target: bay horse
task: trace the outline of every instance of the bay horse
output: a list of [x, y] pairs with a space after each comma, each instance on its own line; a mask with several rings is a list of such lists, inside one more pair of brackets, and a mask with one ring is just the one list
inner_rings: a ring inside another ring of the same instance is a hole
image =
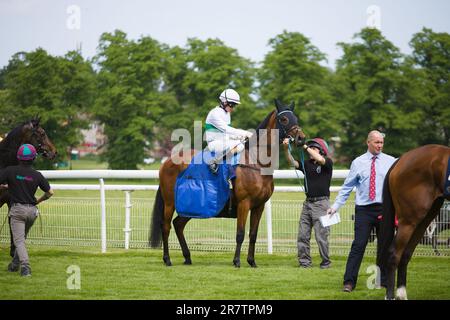
[[[57, 153], [56, 149], [44, 130], [40, 125], [40, 120], [37, 116], [23, 123], [11, 130], [7, 135], [0, 143], [0, 169], [19, 164], [17, 157], [17, 152], [20, 146], [25, 143], [32, 144], [36, 149], [37, 153], [51, 160], [52, 160], [56, 157]], [[2, 188], [0, 191], [0, 209], [5, 203], [9, 206], [9, 195], [8, 190]], [[12, 238], [12, 234], [10, 231], [11, 239], [11, 244], [10, 255], [14, 256], [15, 249]]]
[[[381, 228], [377, 256], [377, 264], [386, 274], [386, 299], [394, 299], [395, 274], [397, 270], [397, 286], [396, 299], [407, 299], [406, 290], [407, 266], [417, 245], [421, 241], [427, 227], [438, 214], [445, 199], [450, 200], [450, 190], [444, 190], [448, 177], [446, 173], [450, 154], [450, 148], [442, 145], [425, 145], [405, 153], [392, 165], [385, 178], [383, 190], [383, 203]], [[398, 218], [398, 226], [396, 234], [394, 224], [395, 214]]]
[[[231, 197], [233, 203], [236, 207], [237, 226], [236, 235], [236, 247], [233, 262], [235, 267], [240, 268], [240, 254], [245, 235], [245, 227], [249, 211], [251, 212], [250, 219], [249, 244], [247, 261], [251, 267], [257, 267], [254, 256], [256, 242], [259, 223], [264, 209], [264, 204], [271, 196], [274, 190], [273, 173], [261, 175], [262, 168], [260, 159], [251, 163], [252, 152], [247, 141], [240, 163], [236, 169], [236, 176]], [[187, 154], [181, 153], [173, 156], [165, 161], [159, 171], [160, 184], [156, 196], [152, 217], [150, 240], [150, 246], [154, 248], [160, 247], [162, 236], [163, 246], [163, 260], [166, 266], [172, 266], [169, 254], [168, 242], [172, 219], [175, 208], [174, 188], [177, 177], [182, 171], [186, 169], [196, 151], [191, 149]], [[275, 99], [276, 110], [269, 113], [265, 119], [258, 127], [252, 139], [256, 138], [256, 148], [266, 148], [269, 155], [273, 143], [280, 144], [283, 139], [287, 137], [293, 139], [295, 144], [299, 146], [304, 144], [305, 136], [293, 111], [294, 107], [293, 101], [288, 107], [283, 105]], [[192, 218], [177, 216], [173, 221], [174, 228], [185, 260], [183, 264], [192, 264], [190, 253], [184, 235], [184, 229], [187, 223]], [[266, 134], [265, 145], [262, 138], [262, 134]], [[279, 141], [275, 141], [274, 135], [279, 137]]]

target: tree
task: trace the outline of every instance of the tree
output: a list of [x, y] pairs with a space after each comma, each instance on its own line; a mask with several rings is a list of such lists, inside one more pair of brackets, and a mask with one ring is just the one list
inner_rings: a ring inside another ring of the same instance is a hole
[[[78, 52], [69, 52], [63, 57], [53, 57], [44, 50], [39, 48], [35, 51], [27, 53], [18, 53], [13, 56], [3, 73], [2, 80], [4, 88], [0, 100], [4, 122], [16, 125], [37, 115], [41, 117], [41, 124], [57, 148], [60, 159], [65, 159], [68, 155], [66, 151], [72, 146], [78, 144], [81, 138], [79, 129], [83, 128], [88, 124], [80, 115], [87, 112], [92, 105], [92, 99], [95, 79], [95, 75], [89, 62], [85, 61]], [[38, 164], [42, 167], [48, 167], [52, 165], [45, 161]], [[8, 112], [13, 107], [15, 112]]]
[[342, 58], [338, 60], [336, 74], [342, 84], [340, 88], [340, 94], [347, 109], [347, 118], [341, 123], [344, 133], [342, 137], [343, 143], [341, 153], [350, 159], [362, 151], [367, 134], [371, 130], [376, 129], [386, 134], [386, 140], [385, 151], [397, 156], [417, 145], [417, 128], [422, 118], [422, 112], [412, 100], [412, 89], [414, 85], [407, 76], [414, 73], [407, 64], [403, 64], [404, 59], [399, 50], [376, 29], [366, 28], [354, 36], [358, 40], [351, 44], [341, 43], [337, 44], [345, 51]]
[[295, 102], [296, 106], [294, 110], [299, 116], [299, 121], [307, 137], [311, 138], [319, 136], [330, 142], [330, 138], [340, 133], [339, 121], [343, 115], [341, 107], [335, 100], [333, 93], [334, 74], [321, 64], [325, 59], [325, 55], [303, 35], [297, 32], [285, 32], [268, 41], [272, 50], [266, 55], [258, 74], [259, 88], [262, 103], [268, 109], [273, 109], [273, 101], [277, 98], [286, 103]]
[[422, 84], [425, 89], [422, 93], [421, 97], [426, 99], [427, 103], [423, 105], [423, 111], [425, 115], [421, 124], [418, 128], [420, 144], [437, 143], [445, 145], [450, 145], [450, 83], [449, 79], [450, 75], [450, 35], [447, 33], [435, 33], [430, 29], [424, 28], [421, 32], [415, 34], [411, 40], [410, 45], [413, 49], [412, 57], [412, 64], [423, 72], [422, 80]]
[[108, 139], [107, 149], [103, 156], [109, 164], [111, 169], [134, 169], [143, 161], [145, 154], [145, 147], [150, 148], [156, 131], [154, 129], [167, 109], [171, 110], [176, 103], [174, 96], [164, 90], [164, 76], [165, 56], [162, 44], [149, 37], [143, 37], [135, 41], [128, 40], [124, 32], [117, 30], [113, 34], [105, 33], [100, 37], [99, 51], [94, 60], [100, 70], [98, 74], [98, 94], [95, 105], [95, 115], [105, 126], [105, 133]]

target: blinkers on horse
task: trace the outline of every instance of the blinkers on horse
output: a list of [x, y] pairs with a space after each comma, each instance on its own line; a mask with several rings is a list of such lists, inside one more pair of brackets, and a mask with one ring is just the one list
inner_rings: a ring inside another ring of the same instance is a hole
[[[293, 111], [294, 107], [294, 101], [288, 107], [288, 109], [279, 111], [276, 115], [276, 127], [279, 131], [279, 136], [280, 144], [286, 138], [294, 142], [296, 146], [301, 146], [305, 143], [305, 139], [298, 133], [302, 130], [298, 124], [298, 120]], [[281, 110], [280, 109], [281, 104], [276, 98], [275, 103], [277, 110]]]

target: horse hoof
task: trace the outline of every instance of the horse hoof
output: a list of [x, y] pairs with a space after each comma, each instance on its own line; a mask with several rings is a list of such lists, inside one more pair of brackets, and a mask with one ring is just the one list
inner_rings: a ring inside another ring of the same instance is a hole
[[396, 298], [398, 300], [408, 300], [407, 297], [406, 287], [402, 286], [398, 288], [397, 287]]
[[172, 264], [169, 258], [163, 258], [163, 260], [166, 266], [172, 266]]
[[233, 261], [233, 263], [236, 268], [240, 268], [240, 262], [238, 261]]
[[249, 265], [253, 268], [257, 268], [257, 266], [255, 262], [256, 261], [248, 261]]
[[191, 259], [187, 259], [184, 261], [184, 265], [192, 265], [192, 263]]

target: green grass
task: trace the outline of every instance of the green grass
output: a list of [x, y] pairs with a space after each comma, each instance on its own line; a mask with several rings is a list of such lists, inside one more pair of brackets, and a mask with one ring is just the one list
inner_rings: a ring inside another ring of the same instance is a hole
[[[233, 253], [192, 252], [193, 265], [187, 266], [182, 264], [183, 258], [178, 250], [172, 250], [173, 267], [165, 267], [162, 262], [160, 250], [116, 250], [104, 255], [91, 249], [50, 248], [31, 246], [29, 250], [33, 273], [32, 278], [21, 278], [18, 273], [9, 273], [5, 271], [9, 258], [5, 249], [0, 251], [0, 299], [141, 299], [164, 300], [170, 299], [183, 300], [199, 299], [242, 300], [271, 300], [275, 299], [294, 300], [314, 299], [329, 300], [364, 299], [379, 300], [384, 298], [384, 290], [368, 289], [366, 284], [370, 274], [366, 274], [366, 268], [373, 264], [373, 259], [365, 258], [361, 267], [358, 285], [355, 291], [350, 294], [341, 292], [342, 282], [346, 261], [345, 257], [333, 257], [332, 268], [323, 270], [318, 267], [319, 257], [313, 256], [314, 267], [310, 269], [298, 269], [295, 254], [259, 254], [255, 257], [259, 267], [255, 269], [250, 268], [245, 261], [245, 251], [242, 256], [242, 268], [236, 269], [231, 264]], [[450, 267], [448, 258], [431, 258], [415, 257], [410, 264], [408, 272], [408, 298], [413, 299], [450, 299]], [[70, 265], [79, 265], [81, 274], [81, 290], [69, 290], [66, 285], [69, 275], [66, 271]]]

